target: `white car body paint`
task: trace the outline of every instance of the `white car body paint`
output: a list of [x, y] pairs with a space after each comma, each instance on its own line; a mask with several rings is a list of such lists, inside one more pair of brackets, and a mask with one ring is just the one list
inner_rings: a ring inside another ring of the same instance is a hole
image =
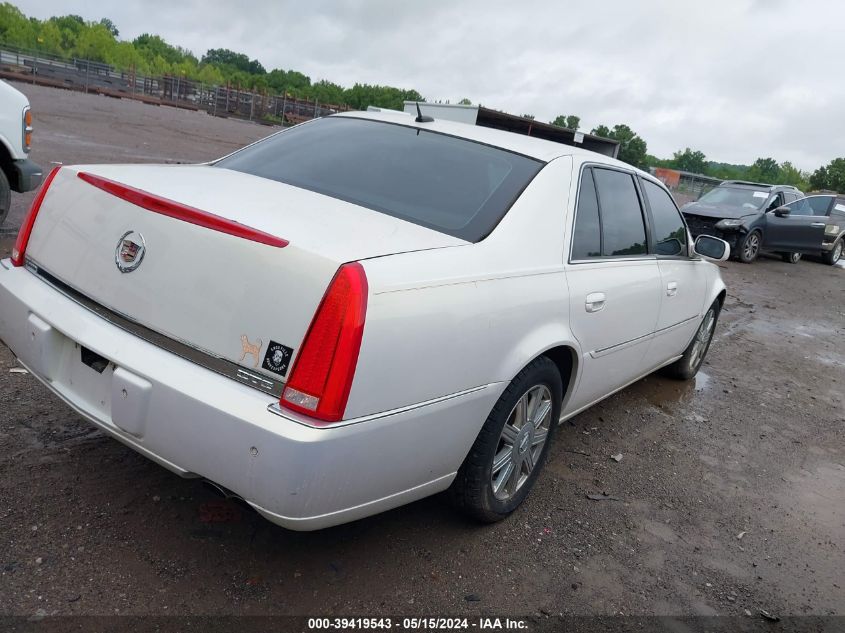
[[[447, 121], [417, 124], [408, 115], [372, 112], [343, 114], [438, 131], [518, 152], [547, 162], [490, 235], [475, 244], [336, 199], [242, 173], [209, 166], [91, 166], [62, 168], [47, 193], [27, 250], [28, 268], [0, 261], [0, 336], [30, 371], [77, 412], [125, 444], [182, 476], [204, 477], [238, 494], [272, 521], [292, 529], [318, 529], [380, 512], [448, 488], [493, 406], [512, 378], [536, 357], [554, 348], [566, 348], [574, 359], [561, 414], [561, 421], [682, 355], [707, 309], [725, 289], [716, 267], [697, 257], [670, 260], [651, 256], [572, 263], [569, 255], [581, 167], [586, 163], [611, 166], [656, 181], [619, 161], [556, 143]], [[275, 377], [243, 355], [241, 336], [264, 351], [272, 338], [298, 351], [319, 302], [339, 265], [360, 260], [368, 277], [369, 297], [362, 344], [343, 422], [317, 429], [307, 417], [278, 407], [278, 398], [203, 367], [90, 311], [70, 291], [159, 334], [259, 376]], [[288, 247], [275, 248], [158, 215], [117, 198], [77, 178], [82, 170], [220, 215], [290, 241]], [[147, 248], [143, 265], [126, 277], [114, 266], [117, 240], [128, 230], [143, 232]], [[102, 375], [78, 361], [82, 346], [111, 361]]]

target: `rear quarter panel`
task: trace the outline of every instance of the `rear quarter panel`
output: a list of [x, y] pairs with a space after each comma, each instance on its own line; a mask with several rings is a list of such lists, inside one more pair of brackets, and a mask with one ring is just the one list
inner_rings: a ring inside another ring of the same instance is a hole
[[[547, 349], [564, 344], [575, 346], [568, 328], [569, 300], [563, 261], [564, 230], [572, 170], [572, 158], [564, 157], [554, 160], [542, 169], [492, 234], [477, 244], [410, 253], [364, 261], [371, 293], [359, 362], [346, 412], [348, 418], [377, 413], [422, 402], [483, 385], [509, 382], [527, 363]], [[471, 421], [480, 428], [483, 419]]]

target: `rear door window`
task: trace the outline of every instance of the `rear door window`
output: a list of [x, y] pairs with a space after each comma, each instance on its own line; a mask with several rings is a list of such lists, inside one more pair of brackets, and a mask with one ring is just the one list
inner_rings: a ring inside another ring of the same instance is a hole
[[670, 195], [661, 187], [648, 180], [641, 179], [643, 190], [648, 201], [651, 212], [652, 226], [652, 236], [654, 240], [654, 250], [657, 255], [674, 256], [688, 256], [688, 244], [686, 227], [676, 206]]
[[583, 169], [578, 197], [575, 225], [573, 235], [572, 258], [577, 260], [597, 257], [601, 257], [601, 227], [596, 192], [591, 168]]
[[601, 168], [594, 168], [593, 171], [601, 217], [602, 235], [602, 256], [607, 257], [620, 257], [647, 254], [646, 230], [639, 198], [632, 175], [624, 172]]
[[819, 216], [828, 216], [832, 200], [832, 197], [824, 196], [814, 196], [807, 199], [808, 205], [812, 211], [812, 215]]
[[808, 198], [804, 198], [790, 204], [786, 206], [788, 206], [790, 210], [790, 215], [813, 215], [813, 211]]

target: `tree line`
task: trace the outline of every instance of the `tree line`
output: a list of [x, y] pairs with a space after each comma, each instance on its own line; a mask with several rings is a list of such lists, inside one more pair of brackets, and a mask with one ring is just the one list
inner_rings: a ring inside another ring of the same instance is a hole
[[[845, 192], [845, 158], [837, 158], [812, 172], [800, 170], [788, 161], [780, 162], [770, 157], [760, 157], [751, 165], [732, 164], [708, 160], [703, 151], [687, 148], [674, 152], [671, 159], [661, 159], [647, 153], [647, 143], [627, 125], [620, 124], [610, 128], [604, 124], [591, 129], [591, 134], [620, 141], [619, 159], [642, 169], [661, 167], [690, 172], [724, 180], [739, 180], [792, 185], [805, 192], [823, 190]], [[573, 115], [558, 115], [550, 124], [577, 130], [580, 124], [580, 117]], [[525, 115], [533, 119], [533, 115]]]
[[310, 77], [296, 70], [273, 69], [268, 72], [259, 61], [227, 49], [209, 49], [200, 59], [187, 49], [170, 44], [158, 35], [143, 34], [131, 41], [119, 39], [119, 29], [109, 18], [98, 21], [86, 21], [78, 15], [65, 15], [42, 20], [25, 16], [13, 3], [0, 3], [0, 43], [66, 58], [78, 57], [108, 64], [122, 71], [133, 71], [146, 76], [177, 76], [209, 84], [224, 85], [228, 83], [246, 90], [279, 94], [287, 93], [293, 96], [329, 104], [344, 104], [355, 109], [364, 109], [369, 105], [402, 110], [404, 100], [424, 100], [417, 90], [394, 87], [357, 83], [348, 88], [327, 80], [312, 81]]
[[[170, 44], [158, 35], [143, 34], [131, 41], [120, 39], [118, 27], [107, 17], [97, 21], [86, 21], [78, 15], [65, 15], [42, 20], [25, 16], [17, 7], [7, 1], [0, 4], [0, 43], [63, 57], [77, 57], [105, 63], [123, 71], [135, 70], [139, 74], [153, 76], [171, 75], [215, 85], [232, 84], [248, 90], [290, 95], [327, 104], [346, 105], [354, 109], [364, 109], [369, 105], [402, 110], [404, 101], [426, 101], [416, 90], [358, 83], [348, 88], [327, 80], [312, 81], [310, 77], [296, 70], [273, 69], [268, 72], [259, 61], [244, 54], [222, 48], [210, 49], [199, 58], [187, 49]], [[824, 189], [845, 192], [845, 158], [838, 158], [810, 173], [796, 168], [789, 161], [779, 162], [772, 157], [759, 158], [751, 165], [737, 165], [708, 160], [703, 152], [687, 148], [673, 153], [673, 158], [663, 159], [648, 154], [646, 141], [625, 123], [612, 126], [599, 125], [590, 130], [591, 134], [617, 140], [620, 144], [619, 159], [640, 168], [664, 167], [706, 175], [716, 178], [750, 180], [793, 185], [804, 191]], [[581, 120], [579, 116], [570, 114], [558, 116], [548, 123], [578, 131]], [[468, 105], [472, 102], [465, 97], [458, 102]], [[524, 118], [534, 119], [534, 115], [522, 114]]]

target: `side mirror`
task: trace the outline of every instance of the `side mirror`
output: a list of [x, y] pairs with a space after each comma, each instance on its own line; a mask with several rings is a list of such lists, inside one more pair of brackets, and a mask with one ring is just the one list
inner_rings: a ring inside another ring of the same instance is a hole
[[785, 217], [789, 216], [791, 212], [790, 207], [782, 206], [774, 209], [773, 213], [778, 217]]
[[730, 255], [730, 245], [725, 241], [721, 239], [706, 235], [701, 235], [695, 240], [694, 247], [694, 252], [704, 258], [713, 261], [719, 262], [726, 261]]

